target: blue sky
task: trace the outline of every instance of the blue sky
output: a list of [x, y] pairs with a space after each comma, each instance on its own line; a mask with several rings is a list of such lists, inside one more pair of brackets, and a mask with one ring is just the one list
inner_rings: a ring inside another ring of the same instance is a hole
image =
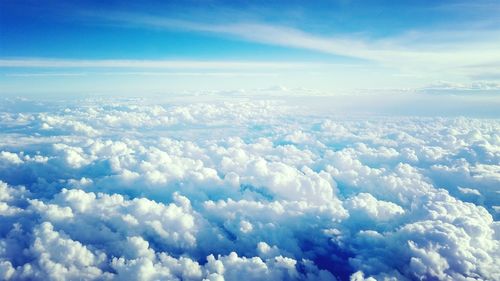
[[0, 12], [0, 91], [5, 92], [106, 92], [135, 91], [156, 92], [176, 90], [208, 90], [267, 87], [275, 85], [310, 88], [333, 92], [342, 90], [390, 88], [394, 89], [423, 88], [438, 84], [457, 85], [463, 88], [476, 83], [498, 83], [500, 79], [500, 20], [498, 16], [500, 5], [497, 1], [329, 1], [167, 1], [144, 1], [140, 3], [121, 1], [84, 1], [65, 3], [61, 1], [2, 1]]

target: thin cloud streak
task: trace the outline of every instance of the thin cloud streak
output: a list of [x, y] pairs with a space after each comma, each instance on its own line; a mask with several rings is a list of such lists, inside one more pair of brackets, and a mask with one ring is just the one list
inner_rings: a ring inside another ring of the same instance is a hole
[[247, 77], [256, 76], [275, 76], [279, 73], [265, 72], [148, 72], [140, 71], [138, 72], [97, 72], [75, 73], [43, 73], [45, 72], [37, 73], [7, 73], [3, 76], [10, 77], [76, 77], [97, 75], [114, 76], [227, 76], [234, 77], [243, 76]]
[[252, 69], [257, 68], [278, 69], [299, 68], [322, 67], [327, 66], [332, 64], [292, 62], [275, 62], [253, 61], [188, 61], [166, 60], [93, 60], [71, 59], [32, 58], [27, 58], [23, 59], [0, 59], [0, 67], [5, 67], [22, 68], [26, 67], [51, 68], [145, 68], [152, 69], [156, 68], [161, 69]]
[[7, 73], [3, 76], [10, 77], [71, 77], [75, 76], [76, 77], [86, 76], [89, 74], [85, 73]]
[[[457, 37], [457, 31], [447, 29], [428, 31], [413, 31], [408, 34], [393, 37], [378, 39], [357, 38], [352, 36], [334, 37], [316, 35], [294, 28], [258, 23], [244, 23], [224, 24], [200, 23], [164, 18], [156, 16], [118, 13], [111, 15], [102, 15], [103, 19], [131, 26], [171, 30], [182, 30], [227, 35], [238, 39], [265, 44], [304, 49], [330, 54], [368, 60], [399, 68], [441, 71], [445, 69], [454, 71], [468, 64], [479, 64], [494, 61], [500, 61], [500, 53], [497, 48], [500, 43], [500, 30], [478, 30], [473, 28], [460, 30], [460, 36]], [[467, 72], [467, 68], [460, 71]]]

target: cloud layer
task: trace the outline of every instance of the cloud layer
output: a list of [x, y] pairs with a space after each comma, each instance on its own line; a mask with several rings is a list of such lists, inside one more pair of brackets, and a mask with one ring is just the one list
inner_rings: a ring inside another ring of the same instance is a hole
[[0, 279], [11, 280], [239, 280], [301, 280], [494, 280], [499, 279], [500, 245], [500, 203], [498, 198], [500, 182], [500, 124], [499, 120], [458, 118], [386, 117], [361, 118], [306, 113], [300, 108], [277, 101], [250, 102], [243, 99], [182, 104], [155, 104], [148, 100], [126, 99], [91, 99], [75, 102], [42, 103], [18, 99], [6, 101], [13, 109], [4, 108], [0, 115]]
[[[159, 30], [174, 30], [189, 31], [226, 36], [235, 39], [271, 45], [308, 50], [333, 55], [343, 56], [376, 62], [405, 71], [417, 72], [424, 76], [426, 72], [437, 72], [442, 74], [445, 69], [447, 73], [459, 73], [468, 76], [477, 74], [477, 66], [497, 63], [500, 58], [496, 49], [499, 37], [499, 32], [496, 20], [491, 21], [484, 19], [462, 24], [457, 28], [456, 24], [440, 25], [435, 26], [431, 29], [420, 29], [416, 28], [397, 35], [375, 36], [368, 36], [369, 32], [363, 35], [343, 33], [319, 34], [293, 27], [258, 21], [243, 21], [239, 19], [224, 23], [212, 22], [188, 21], [170, 16], [155, 16], [147, 14], [125, 12], [105, 13], [86, 13], [91, 18], [99, 20], [109, 24], [120, 24], [126, 27], [138, 27]], [[486, 16], [496, 7], [484, 7], [471, 5], [468, 10], [478, 10]], [[497, 71], [486, 71], [489, 69], [483, 66], [481, 72], [498, 75]], [[476, 39], [471, 42], [470, 38]]]

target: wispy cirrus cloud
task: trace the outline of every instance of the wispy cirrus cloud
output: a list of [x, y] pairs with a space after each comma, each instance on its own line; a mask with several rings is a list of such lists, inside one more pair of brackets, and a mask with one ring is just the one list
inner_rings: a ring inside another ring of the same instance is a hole
[[136, 71], [132, 72], [126, 71], [117, 71], [113, 72], [93, 72], [71, 73], [73, 72], [63, 73], [58, 72], [56, 73], [49, 72], [21, 73], [7, 73], [3, 75], [10, 77], [76, 77], [97, 75], [114, 76], [213, 76], [228, 77], [249, 76], [247, 77], [256, 76], [276, 76], [278, 73], [270, 72], [222, 72], [218, 71], [198, 72], [196, 71], [186, 72], [168, 71], [170, 72], [161, 71], [157, 72], [145, 71]]
[[4, 74], [5, 76], [10, 77], [74, 77], [85, 76], [88, 74], [86, 73], [63, 73], [57, 72], [59, 73], [38, 72], [40, 73], [8, 73]]
[[[224, 23], [205, 23], [140, 14], [126, 13], [113, 13], [104, 15], [98, 14], [92, 16], [107, 24], [119, 24], [125, 27], [134, 27], [206, 33], [218, 36], [227, 36], [233, 39], [306, 50], [339, 56], [349, 57], [368, 61], [414, 73], [431, 72], [454, 74], [470, 77], [482, 71], [472, 66], [496, 64], [500, 61], [500, 53], [497, 46], [500, 42], [500, 29], [473, 27], [468, 29], [463, 26], [461, 30], [441, 29], [429, 31], [412, 31], [396, 36], [380, 38], [372, 38], [355, 35], [330, 36], [322, 34], [318, 35], [295, 28], [258, 22]], [[245, 69], [258, 68], [265, 69], [312, 68], [329, 66], [327, 63], [268, 61], [234, 61], [164, 60], [102, 60], [24, 58], [20, 59], [0, 59], [0, 67], [38, 67], [129, 68], [196, 69]], [[347, 66], [335, 64], [335, 66]]]
[[142, 14], [124, 13], [105, 14], [96, 16], [108, 23], [120, 23], [124, 26], [172, 30], [192, 31], [230, 37], [234, 39], [272, 45], [303, 49], [329, 54], [349, 57], [377, 62], [389, 66], [406, 69], [459, 72], [468, 73], [468, 65], [489, 63], [493, 61], [500, 61], [500, 53], [497, 46], [500, 42], [500, 29], [493, 27], [485, 27], [477, 24], [458, 28], [443, 27], [432, 30], [412, 30], [396, 36], [377, 38], [363, 37], [358, 34], [348, 35], [332, 35], [316, 34], [295, 28], [267, 23], [256, 22], [212, 23], [189, 21]]
[[145, 68], [152, 69], [156, 68], [161, 69], [241, 69], [264, 68], [270, 69], [314, 67], [326, 66], [328, 64], [318, 63], [296, 62], [249, 61], [203, 61], [187, 60], [183, 61], [179, 60], [118, 60], [96, 59], [92, 60], [80, 59], [64, 59], [42, 58], [21, 58], [17, 59], [0, 59], [0, 67], [18, 67], [61, 68]]

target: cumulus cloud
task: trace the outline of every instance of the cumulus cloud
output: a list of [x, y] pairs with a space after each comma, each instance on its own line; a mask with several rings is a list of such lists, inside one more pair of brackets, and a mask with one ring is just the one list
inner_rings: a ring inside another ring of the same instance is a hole
[[61, 104], [41, 103], [35, 109], [18, 112], [4, 110], [0, 116], [0, 278], [4, 280], [66, 280], [70, 279], [123, 280], [241, 280], [299, 280], [499, 280], [500, 227], [499, 222], [500, 150], [499, 121], [489, 119], [398, 117], [337, 117], [326, 114], [301, 114], [298, 108], [278, 101], [227, 100], [188, 104], [159, 104], [144, 100], [88, 100]]

